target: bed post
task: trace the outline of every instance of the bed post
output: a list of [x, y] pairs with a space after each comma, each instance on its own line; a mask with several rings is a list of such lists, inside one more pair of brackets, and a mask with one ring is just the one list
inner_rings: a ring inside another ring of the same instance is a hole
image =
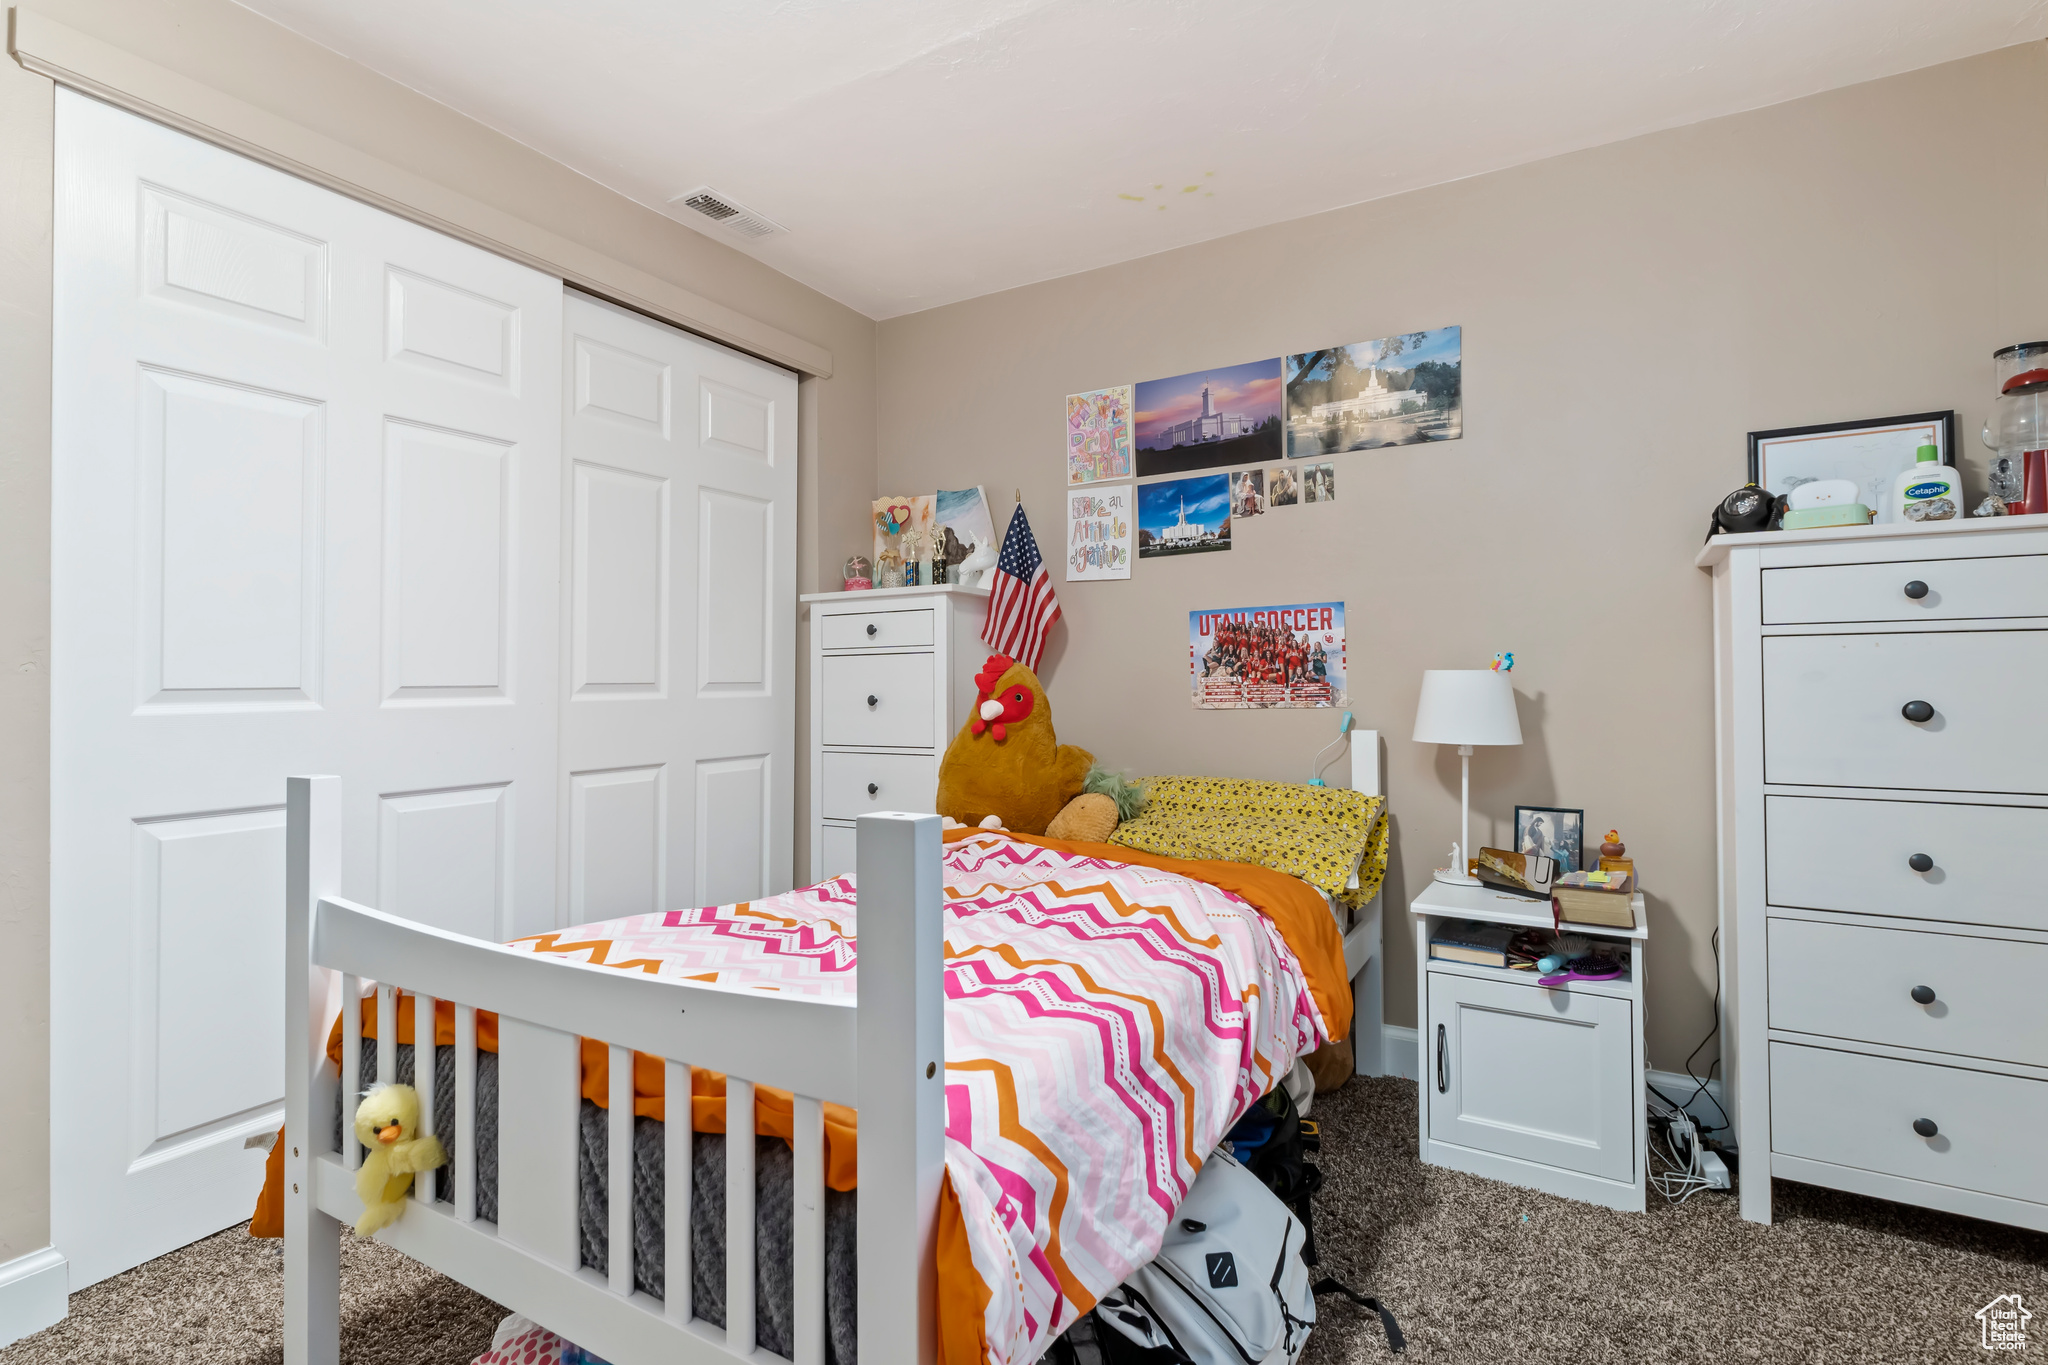
[[941, 875], [941, 821], [937, 815], [882, 813], [860, 817], [857, 826], [858, 979], [857, 1030], [859, 1135], [857, 1172], [862, 1213], [857, 1232], [857, 1340], [860, 1359], [894, 1365], [931, 1365], [937, 1355], [936, 1218], [944, 1167], [943, 910]]
[[[1354, 1067], [1355, 1075], [1380, 1075], [1386, 1072], [1383, 1010], [1384, 948], [1384, 884], [1355, 916], [1353, 934], [1364, 936], [1359, 951], [1370, 952], [1363, 968], [1352, 978]], [[1352, 789], [1368, 795], [1384, 796], [1379, 732], [1375, 730], [1354, 731], [1352, 746]], [[1347, 957], [1353, 955], [1347, 942]]]
[[339, 895], [341, 856], [341, 779], [332, 775], [288, 778], [286, 840], [286, 1119], [284, 1133], [284, 1359], [287, 1365], [338, 1365], [339, 1222], [317, 1208], [311, 1175], [314, 1156], [325, 1149], [338, 1087], [321, 1085], [329, 994], [327, 973], [313, 967], [311, 931], [315, 906], [322, 896]]

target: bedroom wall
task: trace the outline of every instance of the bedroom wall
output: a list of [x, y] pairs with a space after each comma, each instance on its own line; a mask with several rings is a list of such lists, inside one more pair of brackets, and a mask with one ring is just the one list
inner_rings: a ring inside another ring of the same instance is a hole
[[53, 104], [50, 83], [0, 63], [0, 1096], [22, 1119], [0, 1124], [0, 1264], [48, 1245], [48, 885], [50, 286]]
[[[621, 197], [527, 147], [224, 0], [37, 0], [35, 12], [298, 125], [831, 352], [831, 378], [804, 378], [800, 390], [799, 584], [803, 592], [836, 575], [838, 550], [820, 560], [817, 529], [863, 518], [874, 480], [873, 321], [730, 247]], [[9, 61], [0, 64], [0, 652], [0, 1089], [9, 1111], [0, 1128], [0, 1264], [48, 1244], [48, 608], [49, 342], [52, 82]], [[808, 715], [805, 670], [799, 668], [799, 752]], [[790, 798], [791, 819], [809, 803], [802, 786]], [[799, 840], [797, 875], [804, 876], [809, 841]], [[788, 643], [803, 658], [804, 625]]]
[[[1061, 737], [1125, 771], [1300, 779], [1336, 727], [1329, 713], [1195, 711], [1188, 703], [1188, 610], [1335, 599], [1347, 602], [1352, 698], [1361, 725], [1383, 730], [1395, 834], [1389, 878], [1387, 1021], [1415, 1024], [1413, 949], [1405, 908], [1458, 835], [1456, 752], [1409, 741], [1423, 669], [1484, 666], [1496, 650], [1513, 650], [1525, 745], [1474, 755], [1474, 842], [1508, 842], [1516, 803], [1583, 807], [1589, 836], [1618, 825], [1639, 862], [1650, 904], [1647, 1032], [1651, 1065], [1676, 1070], [1712, 1024], [1716, 889], [1709, 580], [1691, 565], [1714, 501], [1744, 481], [1748, 430], [1956, 407], [1972, 500], [1983, 487], [1978, 430], [1991, 399], [1991, 351], [2048, 333], [2048, 279], [2037, 254], [2048, 233], [2048, 47], [2032, 44], [1315, 216], [881, 323], [879, 330], [880, 493], [984, 484], [1001, 519], [1019, 488], [1066, 610], [1044, 666]], [[1129, 582], [1066, 583], [1060, 573], [1064, 394], [1454, 323], [1464, 328], [1464, 437], [1459, 442], [1337, 455], [1337, 501], [1236, 521], [1229, 553], [1137, 563]], [[864, 523], [851, 519], [823, 538], [827, 559], [868, 542]]]

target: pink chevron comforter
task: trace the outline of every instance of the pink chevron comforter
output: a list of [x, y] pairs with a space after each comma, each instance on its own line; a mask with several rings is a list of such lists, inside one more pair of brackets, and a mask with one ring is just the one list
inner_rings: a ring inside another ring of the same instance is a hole
[[[1203, 1162], [1240, 1114], [1331, 1032], [1295, 953], [1275, 923], [1237, 895], [1195, 877], [989, 833], [949, 843], [945, 851], [947, 1171], [963, 1237], [941, 1238], [942, 1333], [948, 1365], [981, 1356], [993, 1365], [1029, 1365], [1080, 1313], [1157, 1253], [1171, 1216]], [[620, 919], [518, 944], [543, 951], [604, 946], [594, 960], [657, 973], [822, 996], [853, 993], [857, 942], [853, 878], [846, 876], [757, 902]], [[960, 1315], [983, 1297], [976, 1352]]]

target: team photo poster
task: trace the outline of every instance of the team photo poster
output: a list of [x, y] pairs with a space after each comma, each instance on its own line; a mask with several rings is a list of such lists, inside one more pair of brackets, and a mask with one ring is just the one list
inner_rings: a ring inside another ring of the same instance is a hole
[[1198, 611], [1189, 613], [1192, 702], [1199, 709], [1245, 709], [1343, 707], [1349, 705], [1345, 669], [1344, 603], [1321, 603]]

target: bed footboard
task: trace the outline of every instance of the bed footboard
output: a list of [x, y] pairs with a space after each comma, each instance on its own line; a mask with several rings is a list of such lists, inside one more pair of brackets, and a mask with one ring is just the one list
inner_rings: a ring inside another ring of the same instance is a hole
[[[824, 1102], [859, 1108], [858, 1351], [868, 1362], [932, 1362], [936, 1353], [934, 1234], [943, 1164], [942, 914], [939, 818], [879, 813], [858, 822], [860, 989], [857, 1004], [719, 988], [539, 957], [404, 920], [340, 898], [341, 782], [335, 777], [291, 778], [287, 804], [287, 1100], [285, 1176], [285, 1317], [287, 1365], [337, 1365], [339, 1227], [361, 1213], [354, 1189], [355, 1142], [333, 1151], [334, 1105], [350, 1105], [324, 1052], [335, 975], [343, 1007], [345, 1074], [360, 1075], [360, 981], [377, 982], [379, 1038], [396, 1038], [397, 991], [414, 993], [421, 1020], [436, 999], [454, 1002], [456, 1023], [454, 1207], [433, 1204], [434, 1181], [419, 1180], [405, 1218], [378, 1235], [395, 1247], [619, 1365], [774, 1360], [754, 1342], [754, 1185], [750, 1142], [727, 1144], [725, 1331], [695, 1316], [690, 1301], [690, 1179], [665, 1181], [665, 1302], [634, 1290], [631, 1186], [632, 1051], [663, 1057], [669, 1095], [688, 1095], [690, 1064], [726, 1073], [728, 1130], [752, 1130], [756, 1084], [787, 1088], [795, 1097], [794, 1362], [825, 1365]], [[608, 1276], [580, 1266], [576, 1216], [580, 1038], [600, 1039], [611, 1047], [609, 1111], [610, 1225]], [[476, 1010], [499, 1016], [499, 1222], [476, 1218], [474, 1141]], [[665, 1128], [667, 1171], [689, 1172], [693, 1140], [685, 1107]], [[378, 1048], [379, 1079], [389, 1079], [397, 1047]]]

